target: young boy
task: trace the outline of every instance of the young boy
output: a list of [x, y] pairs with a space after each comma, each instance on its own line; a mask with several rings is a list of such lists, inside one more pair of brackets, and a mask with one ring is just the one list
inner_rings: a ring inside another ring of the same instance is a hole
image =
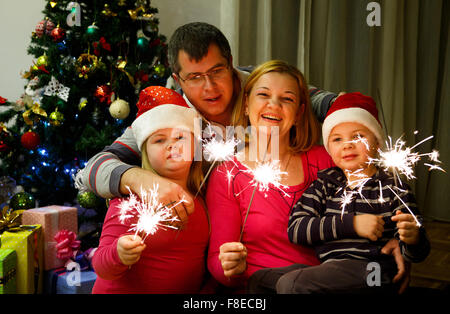
[[[404, 183], [396, 190], [393, 177], [369, 162], [369, 157], [374, 158], [379, 147], [383, 145], [383, 134], [375, 103], [372, 98], [356, 93], [348, 93], [338, 98], [331, 107], [324, 121], [322, 131], [324, 145], [336, 166], [318, 172], [318, 177], [306, 191], [291, 212], [288, 227], [288, 234], [290, 241], [297, 244], [313, 246], [321, 263], [317, 266], [308, 266], [296, 264], [283, 268], [262, 270], [251, 278], [249, 286], [250, 292], [271, 291], [270, 283], [275, 284], [276, 293], [349, 293], [372, 292], [377, 287], [384, 292], [396, 292], [392, 280], [397, 271], [395, 262], [392, 256], [381, 254], [381, 249], [389, 239], [395, 237], [399, 239], [402, 256], [410, 262], [419, 262], [425, 259], [430, 250], [424, 229], [416, 224], [414, 218], [406, 209], [403, 202], [417, 215], [415, 199], [409, 187]], [[362, 175], [367, 179], [362, 188], [356, 187], [355, 183]], [[344, 195], [352, 194], [352, 199], [343, 205]], [[393, 188], [402, 200], [401, 202], [391, 191], [388, 186]]]

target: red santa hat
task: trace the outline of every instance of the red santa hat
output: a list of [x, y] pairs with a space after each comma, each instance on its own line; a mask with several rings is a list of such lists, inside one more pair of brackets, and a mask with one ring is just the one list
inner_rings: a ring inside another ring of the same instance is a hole
[[336, 125], [346, 122], [354, 122], [362, 124], [370, 130], [376, 137], [380, 146], [383, 147], [384, 143], [384, 139], [382, 127], [378, 117], [378, 112], [375, 101], [371, 97], [363, 95], [358, 92], [353, 93], [347, 93], [337, 98], [328, 111], [322, 126], [323, 143], [328, 152], [328, 142], [329, 134]]
[[145, 140], [153, 133], [159, 129], [172, 128], [176, 128], [194, 132], [194, 121], [197, 114], [195, 109], [189, 107], [181, 95], [170, 89], [159, 86], [150, 86], [141, 91], [137, 105], [138, 109], [137, 117], [131, 126], [139, 148], [140, 149]]

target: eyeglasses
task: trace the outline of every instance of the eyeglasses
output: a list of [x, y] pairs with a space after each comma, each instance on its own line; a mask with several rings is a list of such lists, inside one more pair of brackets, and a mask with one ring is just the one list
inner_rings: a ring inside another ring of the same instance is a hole
[[212, 81], [217, 81], [222, 79], [226, 77], [229, 67], [230, 66], [219, 66], [205, 73], [193, 74], [190, 75], [184, 79], [178, 74], [177, 75], [181, 81], [182, 81], [189, 87], [201, 87], [205, 84], [206, 80], [206, 76]]

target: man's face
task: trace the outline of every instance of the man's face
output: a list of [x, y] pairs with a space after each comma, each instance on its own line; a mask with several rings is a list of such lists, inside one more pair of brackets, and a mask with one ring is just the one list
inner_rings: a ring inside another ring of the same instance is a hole
[[[174, 74], [174, 79], [179, 83], [190, 102], [197, 108], [206, 119], [220, 123], [225, 125], [229, 124], [233, 107], [231, 102], [233, 94], [233, 77], [232, 73], [231, 60], [226, 60], [221, 54], [219, 48], [214, 44], [210, 44], [207, 55], [198, 62], [191, 60], [189, 56], [184, 50], [180, 50], [177, 58], [181, 68], [178, 76]], [[201, 75], [206, 73], [209, 75]]]

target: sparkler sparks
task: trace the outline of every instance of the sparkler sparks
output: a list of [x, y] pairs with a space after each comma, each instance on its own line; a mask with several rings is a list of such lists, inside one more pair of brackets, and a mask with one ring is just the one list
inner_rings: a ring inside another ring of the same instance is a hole
[[180, 220], [172, 214], [172, 209], [179, 204], [187, 200], [182, 199], [171, 207], [164, 205], [158, 201], [158, 185], [156, 185], [147, 192], [141, 188], [141, 199], [140, 201], [136, 195], [135, 196], [127, 186], [130, 193], [129, 198], [122, 200], [119, 206], [119, 221], [123, 223], [134, 217], [138, 217], [137, 223], [131, 224], [129, 231], [135, 231], [135, 238], [137, 234], [144, 234], [143, 240], [144, 242], [148, 235], [152, 235], [160, 228], [168, 228], [177, 229], [177, 227], [169, 224]]

